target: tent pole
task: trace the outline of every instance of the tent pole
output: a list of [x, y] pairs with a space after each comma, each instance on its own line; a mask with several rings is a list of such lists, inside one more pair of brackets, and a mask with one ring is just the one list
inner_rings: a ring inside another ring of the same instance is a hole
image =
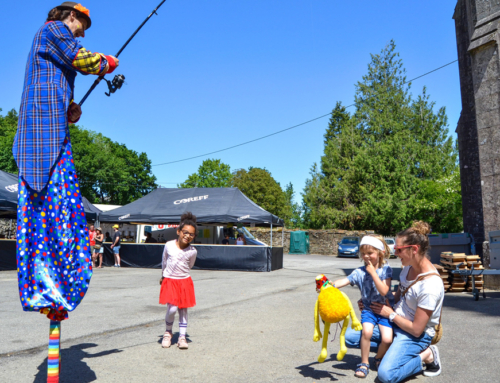
[[282, 229], [282, 246], [284, 249], [284, 233], [285, 227], [283, 224]]
[[272, 249], [273, 245], [273, 230], [272, 221], [271, 219], [271, 224], [270, 228], [271, 226], [270, 239], [270, 245], [272, 246], [270, 246]]

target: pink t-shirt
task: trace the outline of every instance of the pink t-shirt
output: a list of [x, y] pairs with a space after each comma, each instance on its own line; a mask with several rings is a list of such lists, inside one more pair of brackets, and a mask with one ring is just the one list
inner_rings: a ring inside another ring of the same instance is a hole
[[190, 277], [189, 272], [195, 262], [197, 254], [197, 250], [192, 246], [190, 245], [182, 251], [177, 245], [177, 240], [172, 240], [166, 243], [163, 253], [162, 264], [162, 274], [164, 278], [179, 279], [184, 279]]

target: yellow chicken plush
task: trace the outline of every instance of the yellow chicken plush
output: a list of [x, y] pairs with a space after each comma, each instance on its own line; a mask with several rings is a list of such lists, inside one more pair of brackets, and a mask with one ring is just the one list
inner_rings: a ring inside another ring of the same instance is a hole
[[345, 343], [345, 334], [349, 321], [349, 314], [352, 322], [351, 328], [357, 331], [362, 331], [362, 326], [357, 318], [350, 300], [347, 295], [336, 288], [333, 285], [323, 274], [316, 277], [316, 288], [319, 294], [315, 307], [315, 328], [313, 340], [316, 342], [320, 340], [322, 336], [319, 323], [319, 315], [324, 322], [324, 334], [322, 346], [322, 350], [318, 359], [319, 363], [323, 363], [327, 356], [327, 344], [330, 326], [333, 323], [338, 323], [343, 320], [343, 324], [340, 336], [340, 350], [337, 355], [337, 360], [341, 361], [344, 357], [347, 351]]

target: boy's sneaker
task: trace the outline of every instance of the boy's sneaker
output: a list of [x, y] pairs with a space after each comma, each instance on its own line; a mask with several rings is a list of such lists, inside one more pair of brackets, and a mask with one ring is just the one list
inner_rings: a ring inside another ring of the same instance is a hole
[[437, 346], [433, 345], [432, 344], [429, 348], [433, 354], [433, 358], [434, 358], [433, 362], [429, 364], [426, 364], [426, 370], [424, 370], [423, 375], [429, 377], [434, 377], [440, 375], [442, 370], [440, 361], [439, 352]]

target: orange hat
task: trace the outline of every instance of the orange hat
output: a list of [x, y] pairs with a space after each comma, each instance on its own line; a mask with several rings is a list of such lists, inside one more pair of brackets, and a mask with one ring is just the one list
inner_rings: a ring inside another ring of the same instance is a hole
[[89, 29], [91, 25], [91, 21], [90, 17], [89, 10], [81, 5], [81, 4], [74, 2], [67, 1], [56, 7], [56, 8], [69, 10], [73, 10], [77, 12], [78, 16], [84, 18], [87, 22], [87, 28], [85, 29]]

